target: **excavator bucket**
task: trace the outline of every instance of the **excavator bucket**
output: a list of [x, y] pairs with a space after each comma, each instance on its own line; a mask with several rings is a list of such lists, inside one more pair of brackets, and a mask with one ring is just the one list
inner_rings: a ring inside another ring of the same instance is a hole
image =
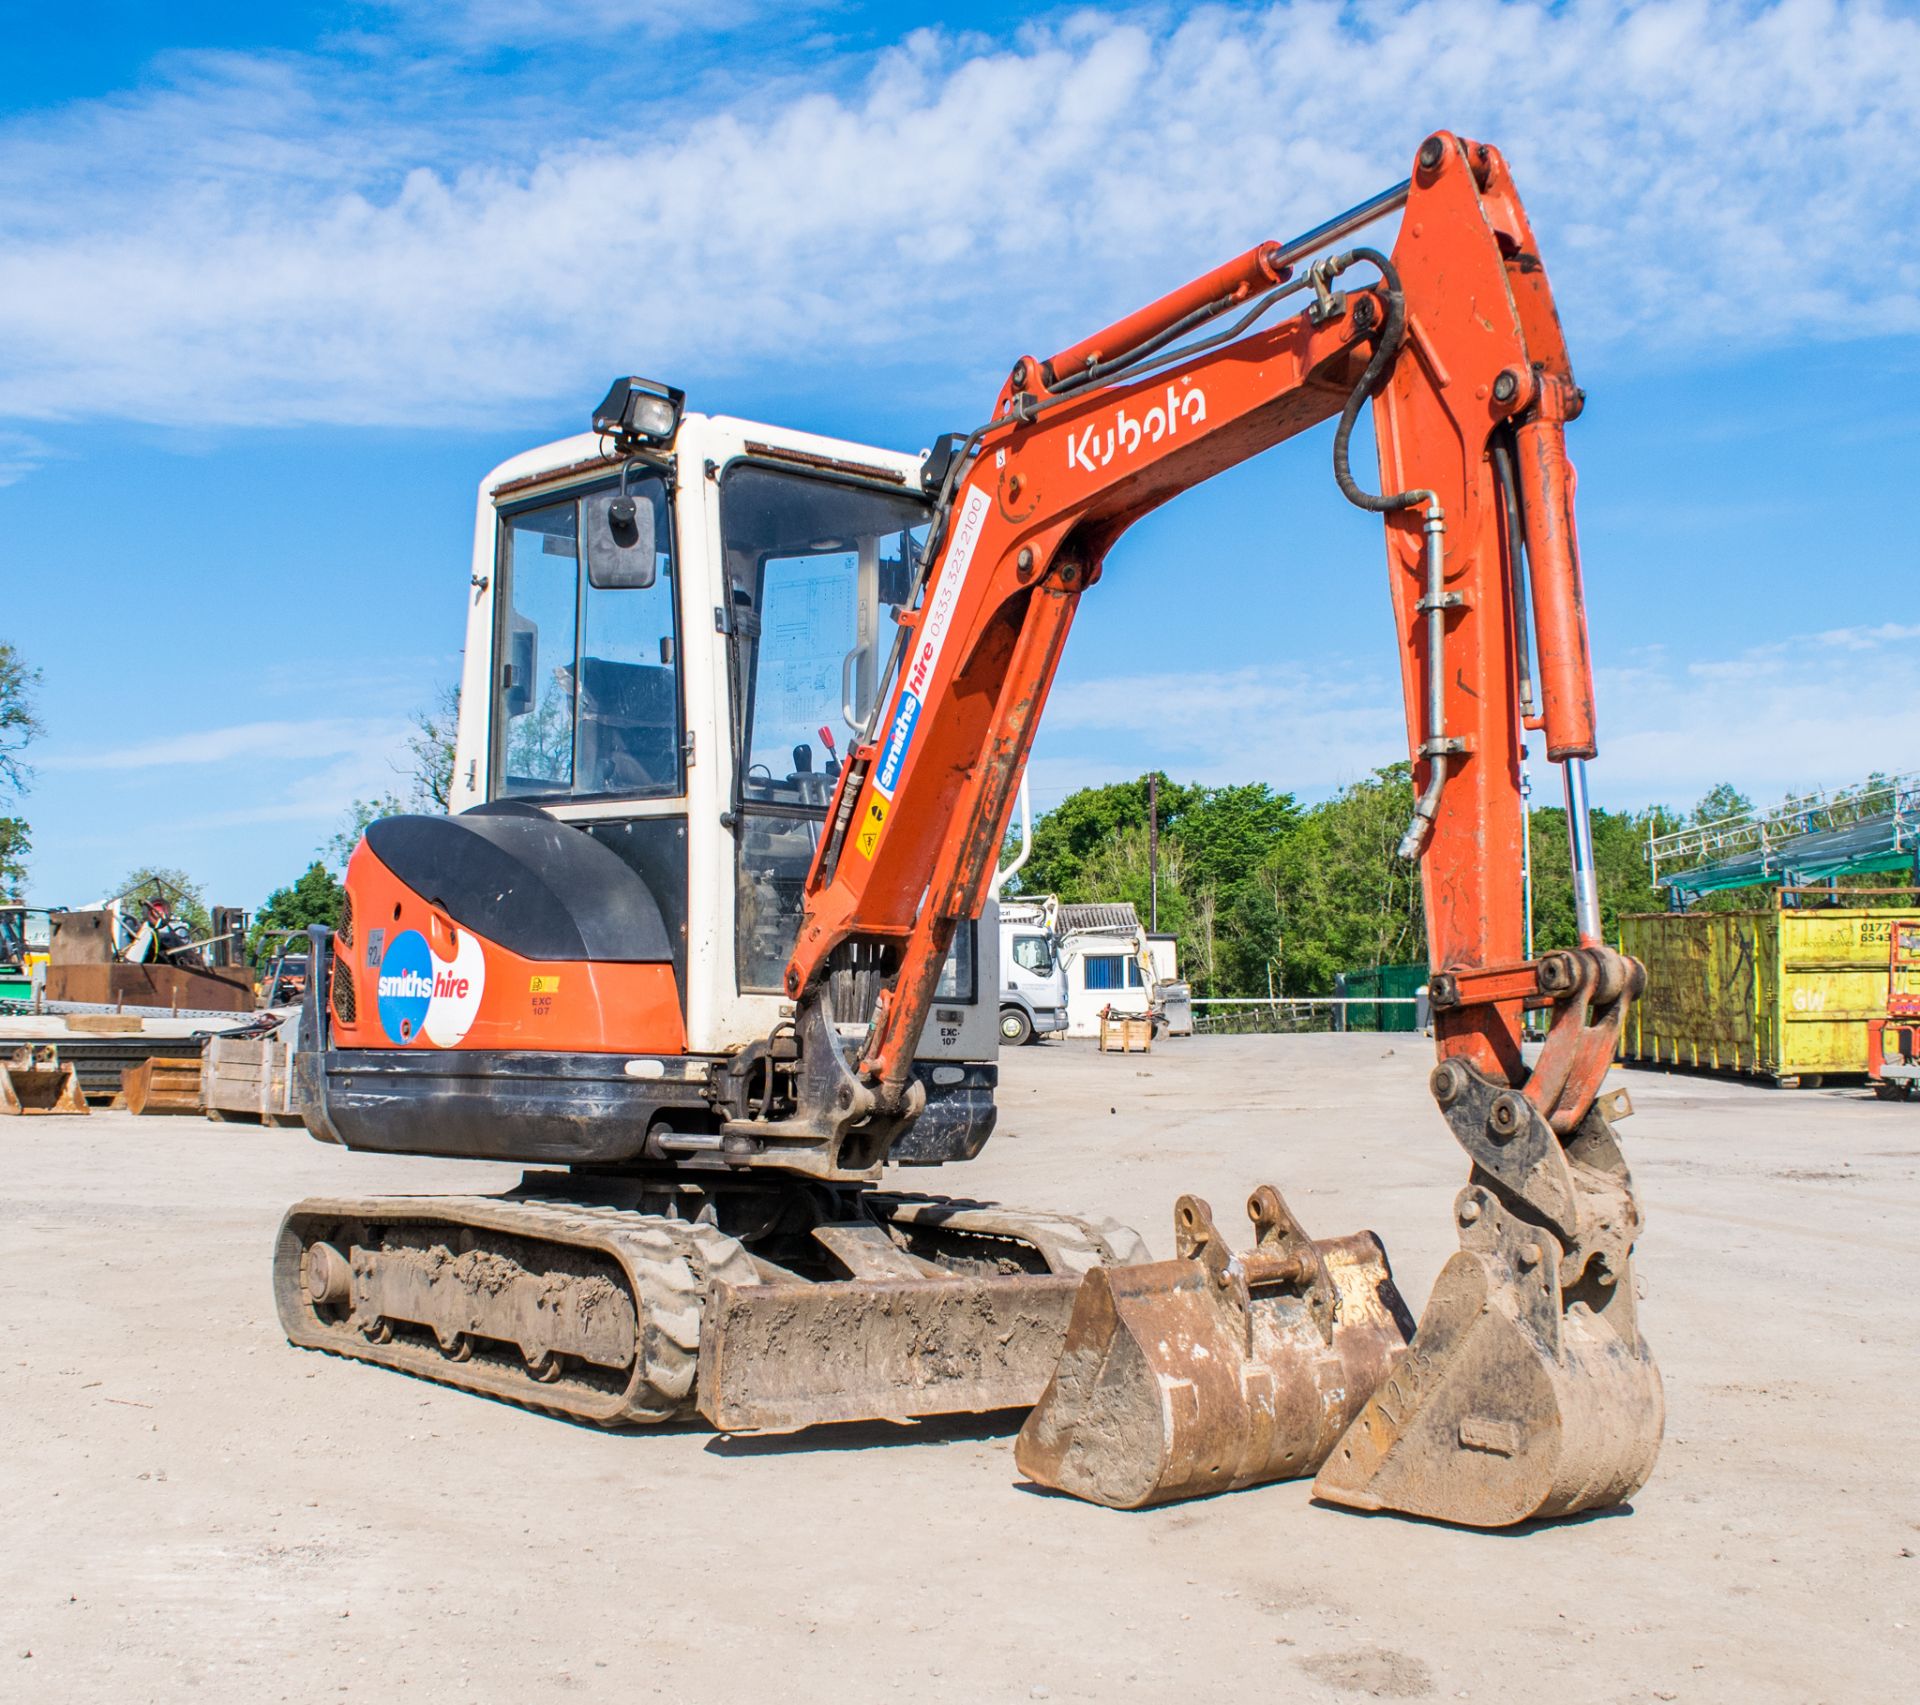
[[[1389, 1510], [1468, 1526], [1499, 1527], [1619, 1504], [1645, 1484], [1657, 1457], [1665, 1418], [1661, 1379], [1639, 1330], [1631, 1250], [1641, 1219], [1604, 1104], [1593, 1105], [1564, 1145], [1524, 1100], [1454, 1063], [1435, 1073], [1436, 1094], [1477, 1165], [1455, 1208], [1462, 1247], [1441, 1272], [1413, 1341], [1317, 1476], [1317, 1498], [1367, 1511]], [[1619, 1117], [1631, 1109], [1610, 1096]]]
[[45, 1114], [87, 1114], [89, 1109], [74, 1066], [60, 1064], [55, 1047], [26, 1047], [0, 1062], [0, 1115]]
[[1115, 1508], [1137, 1508], [1316, 1472], [1403, 1349], [1413, 1328], [1378, 1239], [1370, 1231], [1315, 1243], [1300, 1230], [1276, 1189], [1263, 1185], [1247, 1203], [1259, 1240], [1245, 1255], [1229, 1252], [1203, 1199], [1182, 1196], [1175, 1213], [1178, 1258], [1169, 1262], [1094, 1269], [1081, 1282], [1058, 1369], [1016, 1441], [1016, 1464], [1029, 1481]]

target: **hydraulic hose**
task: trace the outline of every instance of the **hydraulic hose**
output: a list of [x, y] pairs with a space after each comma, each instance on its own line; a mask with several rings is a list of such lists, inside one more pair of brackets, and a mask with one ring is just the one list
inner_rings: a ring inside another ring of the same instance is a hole
[[1396, 851], [1400, 859], [1417, 860], [1428, 842], [1450, 767], [1450, 752], [1445, 729], [1445, 608], [1444, 513], [1435, 491], [1413, 488], [1393, 493], [1368, 493], [1353, 477], [1350, 465], [1350, 438], [1362, 406], [1369, 400], [1400, 351], [1406, 332], [1405, 295], [1397, 269], [1385, 254], [1370, 247], [1358, 247], [1334, 258], [1318, 270], [1324, 282], [1363, 260], [1380, 272], [1387, 309], [1373, 353], [1341, 412], [1333, 443], [1333, 468], [1337, 486], [1352, 505], [1377, 514], [1413, 507], [1425, 507], [1425, 583], [1419, 606], [1427, 621], [1428, 679], [1426, 730], [1419, 749], [1429, 764], [1428, 779]]

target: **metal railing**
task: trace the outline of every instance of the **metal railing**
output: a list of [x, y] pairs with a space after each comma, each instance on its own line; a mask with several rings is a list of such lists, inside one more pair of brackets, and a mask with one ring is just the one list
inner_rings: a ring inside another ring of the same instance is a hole
[[1195, 1034], [1308, 1033], [1335, 1029], [1336, 1012], [1349, 1007], [1418, 1006], [1424, 1004], [1418, 996], [1277, 997], [1205, 997], [1192, 1000]]
[[1792, 795], [1778, 805], [1655, 836], [1648, 833], [1647, 853], [1652, 881], [1659, 886], [1661, 865], [1688, 867], [1711, 858], [1725, 858], [1744, 853], [1758, 853], [1769, 862], [1777, 846], [1808, 834], [1886, 816], [1911, 816], [1920, 822], [1920, 771], [1873, 779], [1872, 784]]

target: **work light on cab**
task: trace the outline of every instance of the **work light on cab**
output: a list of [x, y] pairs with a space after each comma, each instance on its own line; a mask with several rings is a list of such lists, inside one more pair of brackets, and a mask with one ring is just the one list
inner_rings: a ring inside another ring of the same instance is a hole
[[622, 451], [649, 445], [670, 446], [676, 434], [685, 399], [684, 391], [655, 381], [629, 376], [617, 379], [593, 415], [593, 430], [612, 438]]

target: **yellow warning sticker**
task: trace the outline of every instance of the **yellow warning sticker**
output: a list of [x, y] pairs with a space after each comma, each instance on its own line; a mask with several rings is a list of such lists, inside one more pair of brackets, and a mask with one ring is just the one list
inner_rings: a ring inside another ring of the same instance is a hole
[[887, 801], [875, 794], [871, 799], [855, 837], [856, 848], [864, 858], [872, 859], [886, 819], [888, 807]]
[[560, 985], [560, 978], [557, 974], [547, 975], [536, 974], [530, 978], [530, 993], [537, 995], [557, 993]]

